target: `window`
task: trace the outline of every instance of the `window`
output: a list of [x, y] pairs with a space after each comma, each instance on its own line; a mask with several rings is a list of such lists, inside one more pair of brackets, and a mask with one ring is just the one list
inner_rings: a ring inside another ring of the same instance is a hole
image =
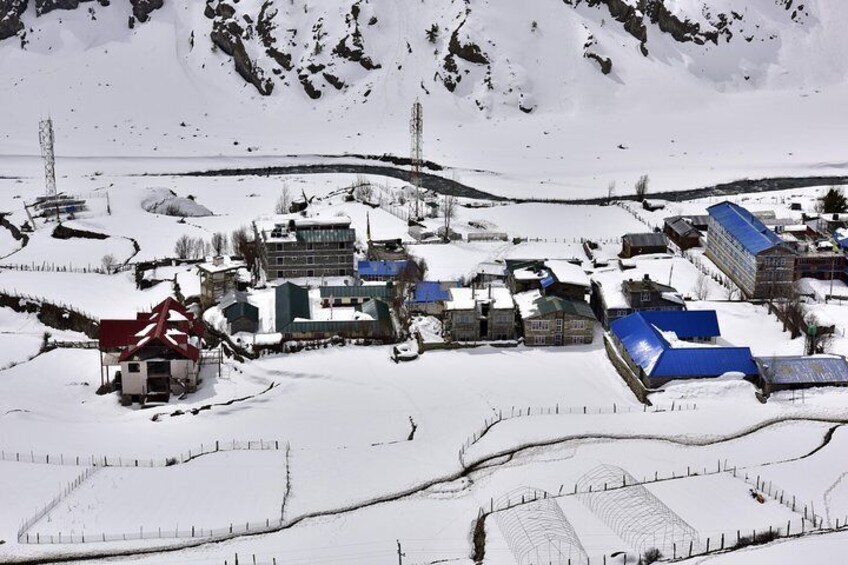
[[647, 303], [651, 301], [651, 294], [648, 292], [643, 292], [641, 293], [641, 297], [640, 299], [642, 303]]
[[284, 262], [284, 260], [282, 256], [278, 256], [276, 259], [276, 264], [278, 265], [282, 265]]
[[346, 249], [346, 242], [339, 242], [339, 249]]
[[140, 371], [140, 364], [138, 363], [129, 363], [128, 366], [128, 372], [131, 373], [139, 373]]
[[586, 321], [581, 319], [579, 320], [572, 320], [570, 324], [571, 328], [574, 329], [585, 329], [586, 325]]
[[316, 259], [312, 256], [308, 256], [310, 257], [307, 257], [307, 264], [311, 265], [314, 264], [315, 260]]
[[533, 345], [537, 345], [538, 346], [542, 345], [546, 345], [546, 341], [547, 341], [545, 336], [534, 336], [533, 341]]
[[530, 330], [536, 332], [544, 332], [550, 330], [550, 324], [549, 320], [530, 320]]
[[339, 270], [339, 276], [346, 276], [347, 274], [346, 269], [342, 268], [340, 269]]
[[281, 252], [279, 251], [283, 251], [283, 246], [281, 243], [277, 243], [276, 246], [276, 251]]
[[311, 269], [307, 271], [307, 277], [314, 277], [314, 270], [311, 270]]
[[562, 332], [564, 323], [564, 319], [559, 318], [557, 319], [556, 320], [556, 329], [558, 332]]
[[279, 270], [277, 272], [277, 278], [282, 278], [284, 276], [284, 272]]

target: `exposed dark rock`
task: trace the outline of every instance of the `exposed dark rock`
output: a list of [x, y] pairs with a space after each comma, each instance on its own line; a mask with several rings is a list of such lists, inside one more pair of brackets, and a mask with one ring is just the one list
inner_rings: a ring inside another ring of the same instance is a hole
[[35, 0], [36, 14], [39, 16], [50, 12], [57, 9], [68, 10], [76, 9], [81, 3], [93, 1], [91, 0]]
[[242, 29], [235, 21], [224, 22], [216, 21], [213, 26], [213, 30], [210, 35], [211, 41], [225, 53], [233, 58], [235, 69], [242, 78], [254, 86], [260, 94], [270, 95], [273, 90], [273, 82], [264, 76], [264, 72], [248, 55], [241, 37]]
[[338, 90], [342, 90], [345, 86], [345, 83], [339, 78], [334, 75], [325, 72], [323, 75], [324, 78], [327, 82]]
[[28, 6], [28, 0], [0, 0], [0, 40], [6, 39], [15, 35], [25, 28], [21, 20], [21, 16]]
[[53, 229], [52, 236], [53, 238], [66, 240], [75, 238], [86, 239], [93, 239], [102, 240], [110, 237], [106, 234], [71, 228], [63, 224], [60, 224]]
[[164, 0], [130, 0], [133, 8], [133, 15], [138, 21], [144, 23], [149, 19], [151, 13], [156, 10], [162, 8]]
[[310, 81], [306, 75], [299, 76], [299, 80], [303, 87], [307, 95], [312, 99], [317, 99], [322, 96], [322, 92], [316, 88]]
[[459, 32], [466, 22], [464, 20], [452, 34], [449, 43], [448, 49], [450, 54], [471, 63], [480, 64], [489, 64], [489, 60], [482, 51], [479, 46], [474, 43], [470, 43], [462, 44], [458, 39]]
[[604, 75], [608, 75], [612, 69], [612, 60], [609, 58], [605, 58], [595, 53], [591, 52], [585, 52], [584, 57], [591, 59], [597, 62], [601, 70]]

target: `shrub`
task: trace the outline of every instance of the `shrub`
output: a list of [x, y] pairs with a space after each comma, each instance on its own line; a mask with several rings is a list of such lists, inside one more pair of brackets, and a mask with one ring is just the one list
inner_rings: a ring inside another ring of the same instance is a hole
[[639, 561], [639, 565], [649, 565], [657, 561], [662, 558], [662, 553], [656, 548], [648, 548], [643, 554]]

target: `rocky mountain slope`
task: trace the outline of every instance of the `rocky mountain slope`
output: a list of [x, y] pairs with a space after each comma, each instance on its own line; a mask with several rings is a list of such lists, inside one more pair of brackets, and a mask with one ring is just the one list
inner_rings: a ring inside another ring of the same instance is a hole
[[48, 113], [55, 118], [59, 156], [204, 157], [222, 155], [253, 159], [288, 154], [409, 154], [408, 111], [417, 97], [425, 109], [425, 156], [443, 164], [515, 174], [504, 178], [540, 179], [565, 194], [574, 186], [605, 191], [608, 179], [628, 184], [648, 170], [658, 188], [673, 189], [761, 174], [821, 173], [847, 161], [839, 149], [848, 117], [833, 111], [848, 94], [848, 37], [844, 33], [848, 4], [826, 0], [467, 0], [0, 0], [0, 155], [38, 155], [36, 121]]
[[[568, 0], [544, 1], [517, 11], [496, 0], [437, 0], [400, 4], [392, 0], [350, 0], [323, 2], [312, 0], [205, 0], [202, 19], [191, 23], [183, 40], [194, 49], [211, 50], [231, 59], [235, 72], [263, 95], [271, 95], [275, 89], [298, 89], [312, 100], [337, 93], [367, 97], [372, 83], [395, 69], [409, 73], [408, 62], [416, 50], [426, 52], [425, 62], [412, 69], [423, 93], [435, 87], [471, 99], [480, 109], [492, 103], [488, 92], [498, 93], [526, 113], [535, 109], [534, 93], [519, 76], [528, 42], [558, 44], [562, 53], [545, 64], [556, 65], [581, 57], [598, 72], [615, 80], [619, 61], [614, 52], [622, 46], [638, 49], [642, 57], [661, 61], [673, 53], [694, 73], [720, 82], [761, 80], [764, 63], [774, 63], [788, 34], [802, 36], [815, 31], [817, 14], [815, 2], [800, 3], [796, 0], [763, 0], [741, 3], [724, 0]], [[168, 18], [170, 14], [156, 13], [168, 2], [178, 10], [189, 0], [129, 0], [128, 5], [101, 0], [5, 0], [0, 3], [0, 38], [12, 43], [16, 37], [24, 50], [37, 33], [38, 19], [62, 11], [83, 10], [94, 23], [102, 10], [124, 11], [127, 29], [155, 18]], [[384, 48], [387, 40], [405, 48], [400, 50]]]

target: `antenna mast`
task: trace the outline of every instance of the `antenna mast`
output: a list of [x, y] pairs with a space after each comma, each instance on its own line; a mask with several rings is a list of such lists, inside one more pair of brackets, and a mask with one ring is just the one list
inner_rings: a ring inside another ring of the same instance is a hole
[[55, 197], [57, 192], [55, 178], [54, 134], [52, 121], [49, 117], [48, 119], [39, 121], [39, 137], [44, 168], [45, 177], [46, 193], [46, 197]]
[[420, 190], [421, 188], [421, 172], [423, 161], [423, 110], [420, 102], [417, 98], [412, 107], [410, 124], [411, 142], [411, 172], [410, 179], [415, 191], [413, 214], [415, 221], [419, 220], [421, 216]]

